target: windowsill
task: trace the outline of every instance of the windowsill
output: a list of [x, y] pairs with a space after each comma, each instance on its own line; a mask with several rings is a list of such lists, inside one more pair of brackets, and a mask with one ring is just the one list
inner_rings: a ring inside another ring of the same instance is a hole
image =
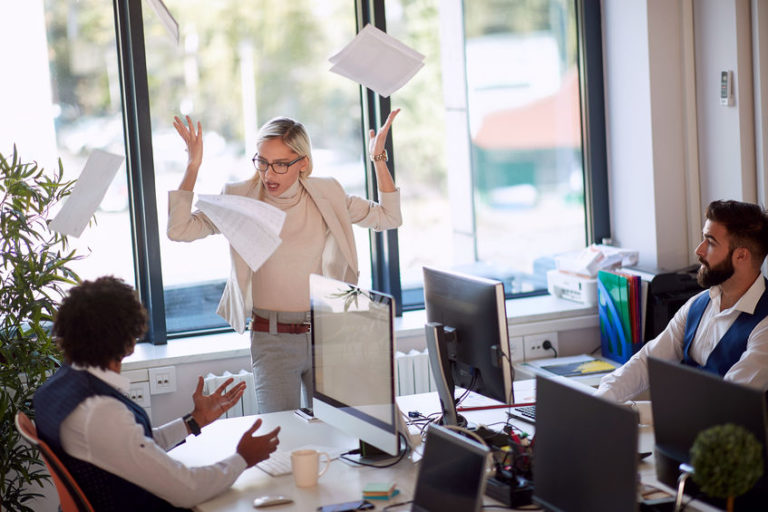
[[[134, 353], [123, 360], [122, 371], [139, 370], [153, 367], [193, 363], [204, 361], [243, 357], [250, 357], [250, 337], [247, 332], [241, 335], [234, 332], [218, 334], [204, 335], [171, 340], [165, 345], [154, 345], [147, 343], [137, 344]], [[597, 314], [595, 306], [589, 306], [548, 295], [543, 296], [506, 300], [506, 306], [510, 335], [522, 335], [532, 332], [537, 332], [537, 326], [545, 322], [550, 330], [557, 330], [558, 325], [574, 328], [597, 326]], [[407, 312], [395, 319], [395, 331], [396, 339], [417, 338], [423, 337], [426, 314], [424, 310]]]

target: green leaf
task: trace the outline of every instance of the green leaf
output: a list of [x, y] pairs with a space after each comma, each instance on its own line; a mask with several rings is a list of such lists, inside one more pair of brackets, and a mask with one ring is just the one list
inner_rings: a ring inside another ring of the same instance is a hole
[[52, 175], [34, 162], [24, 162], [14, 145], [12, 156], [0, 154], [0, 444], [0, 472], [3, 476], [0, 486], [1, 505], [3, 510], [34, 510], [25, 504], [39, 495], [29, 484], [39, 484], [49, 479], [37, 451], [21, 441], [13, 423], [16, 411], [22, 410], [33, 417], [31, 402], [35, 390], [60, 365], [61, 355], [51, 336], [52, 317], [58, 308], [64, 286], [80, 283], [80, 278], [69, 265], [83, 256], [67, 248], [67, 238], [47, 229], [48, 217], [62, 199], [70, 194], [75, 181], [64, 181], [61, 163]]

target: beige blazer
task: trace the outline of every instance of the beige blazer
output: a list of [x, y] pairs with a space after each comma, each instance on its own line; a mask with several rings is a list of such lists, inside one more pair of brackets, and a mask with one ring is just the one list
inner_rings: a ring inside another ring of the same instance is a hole
[[[300, 181], [320, 211], [329, 230], [322, 256], [322, 271], [325, 276], [356, 284], [359, 276], [357, 256], [352, 225], [355, 224], [378, 231], [396, 228], [402, 224], [399, 190], [388, 193], [379, 192], [380, 203], [347, 194], [335, 178], [317, 178], [309, 177]], [[253, 306], [251, 279], [252, 271], [245, 261], [230, 244], [231, 270], [217, 312], [239, 333], [243, 333]], [[207, 216], [199, 210], [192, 212], [193, 192], [177, 190], [169, 192], [169, 217], [167, 235], [171, 240], [189, 242], [220, 232]], [[222, 193], [259, 198], [262, 185], [259, 180], [226, 184]]]

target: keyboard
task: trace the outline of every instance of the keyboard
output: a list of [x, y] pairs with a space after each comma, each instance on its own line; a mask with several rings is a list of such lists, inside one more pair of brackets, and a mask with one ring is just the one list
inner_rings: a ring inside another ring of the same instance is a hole
[[290, 451], [274, 451], [267, 460], [260, 462], [256, 466], [268, 474], [274, 477], [286, 475], [292, 473]]
[[535, 405], [525, 405], [523, 406], [512, 407], [507, 411], [507, 415], [511, 418], [518, 419], [530, 423], [535, 424]]

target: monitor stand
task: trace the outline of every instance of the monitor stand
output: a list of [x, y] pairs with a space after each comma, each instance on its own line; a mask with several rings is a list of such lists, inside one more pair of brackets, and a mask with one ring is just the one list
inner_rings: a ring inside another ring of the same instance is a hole
[[433, 375], [442, 409], [442, 416], [439, 423], [443, 425], [466, 427], [466, 419], [456, 412], [455, 399], [455, 386], [452, 375], [453, 363], [450, 356], [449, 343], [449, 337], [455, 343], [455, 330], [436, 322], [427, 322], [425, 328], [426, 344], [429, 356], [429, 362]]

